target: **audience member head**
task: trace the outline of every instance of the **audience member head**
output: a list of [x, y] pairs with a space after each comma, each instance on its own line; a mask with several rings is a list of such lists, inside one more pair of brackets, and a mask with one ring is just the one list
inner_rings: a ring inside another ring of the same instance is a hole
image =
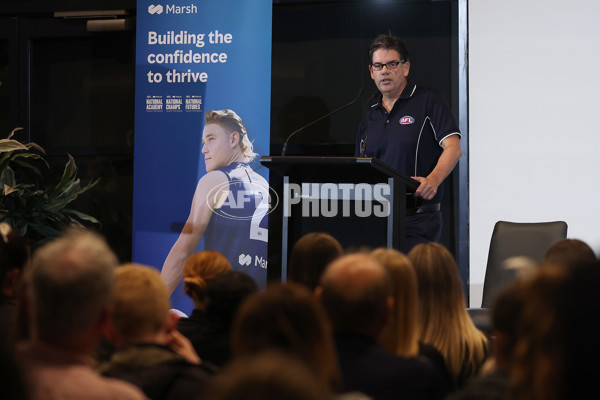
[[[427, 337], [428, 330], [436, 330], [440, 324], [439, 319], [445, 320], [455, 318], [456, 309], [466, 309], [462, 284], [457, 265], [451, 253], [441, 244], [431, 242], [417, 245], [409, 252], [408, 256], [412, 263], [416, 273], [421, 307], [420, 312], [424, 333]], [[442, 327], [445, 321], [441, 321]]]
[[593, 263], [597, 261], [596, 255], [590, 246], [582, 240], [565, 238], [557, 241], [548, 248], [543, 261], [546, 264], [550, 264], [570, 268]]
[[343, 251], [341, 244], [332, 236], [326, 233], [314, 232], [302, 236], [294, 245], [291, 254], [288, 271], [288, 279], [303, 284], [313, 291], [318, 284], [320, 277], [328, 264], [338, 257], [342, 255]]
[[213, 400], [278, 400], [282, 399], [291, 400], [327, 400], [333, 398], [325, 385], [317, 379], [307, 366], [291, 355], [273, 350], [269, 350], [254, 354], [248, 355], [237, 358], [216, 376], [209, 385], [206, 398]]
[[560, 389], [561, 399], [574, 399], [590, 397], [597, 389], [597, 384], [600, 380], [600, 369], [593, 363], [600, 358], [600, 343], [597, 337], [600, 330], [600, 279], [600, 261], [573, 269], [567, 278], [563, 288], [557, 300], [558, 308], [557, 318], [558, 334], [558, 341], [560, 348], [559, 367], [562, 375]]
[[168, 333], [173, 330], [176, 324], [175, 317], [169, 312], [170, 306], [168, 292], [157, 270], [153, 268], [137, 264], [126, 264], [116, 269], [116, 280], [113, 311], [111, 317], [112, 326], [115, 330], [110, 332], [108, 339], [119, 347], [129, 343], [148, 342], [160, 342], [159, 336], [164, 333]]
[[35, 252], [32, 262], [28, 284], [28, 290], [31, 307], [31, 324], [33, 337], [41, 342], [57, 347], [80, 352], [87, 352], [93, 348], [108, 320], [108, 315], [112, 302], [115, 279], [114, 271], [118, 264], [117, 257], [102, 238], [96, 234], [79, 231], [73, 231], [44, 245]]
[[388, 273], [372, 256], [357, 253], [343, 256], [332, 262], [325, 271], [316, 292], [328, 314], [336, 331], [345, 331], [361, 333], [371, 337], [377, 339], [386, 323], [393, 305], [392, 290]]
[[510, 272], [510, 274], [507, 274], [506, 281], [512, 281], [524, 278], [529, 276], [533, 274], [539, 267], [539, 263], [530, 257], [524, 256], [513, 256], [508, 258], [502, 262], [502, 267], [504, 271]]
[[322, 307], [309, 290], [303, 286], [292, 282], [268, 285], [264, 291], [252, 294], [243, 303], [236, 316], [232, 332], [232, 350], [235, 357], [257, 353], [269, 349], [276, 349], [290, 354], [300, 359], [313, 371], [319, 379], [333, 390], [338, 389], [340, 384], [340, 373], [334, 346], [331, 326]]
[[411, 262], [402, 252], [392, 249], [380, 248], [375, 250], [371, 254], [387, 271], [391, 279], [394, 307], [385, 327], [379, 338], [380, 343], [389, 351], [405, 357], [414, 356], [418, 353], [418, 332], [417, 317], [418, 305], [417, 278]]
[[26, 239], [17, 231], [11, 228], [9, 224], [2, 222], [0, 225], [0, 294], [13, 298], [17, 297], [23, 269], [30, 262], [30, 248]]
[[[525, 298], [517, 329], [518, 340], [514, 352], [514, 360], [512, 364], [509, 388], [509, 395], [511, 399], [541, 399], [548, 400], [566, 398], [559, 395], [563, 389], [561, 370], [563, 361], [561, 349], [565, 348], [561, 340], [560, 325], [556, 317], [560, 304], [564, 299], [560, 295], [569, 271], [564, 268], [551, 265], [547, 265], [536, 272], [533, 277], [525, 281]], [[584, 345], [591, 345], [590, 341]]]
[[258, 287], [256, 283], [247, 273], [240, 271], [228, 271], [217, 276], [207, 285], [207, 291], [208, 303], [206, 307], [207, 313], [215, 320], [219, 321], [225, 328], [229, 329], [233, 322], [233, 319], [237, 311], [244, 300], [253, 293], [258, 292]]
[[184, 288], [185, 292], [194, 302], [195, 308], [200, 309], [204, 309], [206, 300], [207, 288], [208, 283], [218, 275], [232, 270], [231, 264], [225, 256], [219, 252], [214, 250], [204, 250], [193, 254], [186, 260], [183, 271], [184, 275]]
[[459, 270], [452, 254], [441, 244], [431, 242], [419, 244], [412, 249], [408, 255], [415, 269], [418, 284], [419, 304], [419, 322], [422, 342], [431, 344], [439, 350], [445, 358], [447, 366], [459, 387], [471, 376], [477, 372], [485, 359], [487, 350], [487, 339], [483, 332], [477, 329], [467, 311]]
[[527, 293], [527, 289], [526, 277], [523, 279], [512, 282], [500, 290], [492, 306], [491, 313], [492, 337], [494, 338], [493, 355], [496, 369], [509, 369], [512, 362], [515, 348], [518, 341], [518, 326]]

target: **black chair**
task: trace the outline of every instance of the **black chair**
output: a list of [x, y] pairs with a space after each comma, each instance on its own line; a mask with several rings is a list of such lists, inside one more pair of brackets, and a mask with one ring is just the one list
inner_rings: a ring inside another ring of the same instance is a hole
[[516, 279], [515, 271], [504, 268], [505, 261], [509, 258], [520, 256], [526, 257], [538, 263], [542, 262], [547, 249], [556, 241], [567, 237], [567, 224], [563, 221], [528, 223], [519, 223], [503, 221], [498, 221], [495, 225], [491, 238], [482, 297], [481, 308], [488, 308], [492, 306], [495, 294], [507, 284]]

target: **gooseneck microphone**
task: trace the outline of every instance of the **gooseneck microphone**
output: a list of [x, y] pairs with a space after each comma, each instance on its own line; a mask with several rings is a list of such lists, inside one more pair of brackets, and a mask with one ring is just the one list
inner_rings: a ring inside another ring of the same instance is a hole
[[364, 92], [364, 88], [361, 88], [358, 94], [352, 101], [325, 115], [296, 130], [289, 135], [283, 144], [282, 153], [281, 151], [281, 156], [285, 156], [286, 150], [287, 150], [287, 146], [291, 138], [296, 134], [324, 119], [331, 116], [336, 113], [350, 106], [356, 102], [360, 98]]
[[365, 111], [364, 122], [365, 120], [365, 133], [364, 138], [361, 142], [360, 151], [360, 157], [365, 157], [366, 148], [368, 136], [368, 112], [369, 110], [368, 105], [369, 101], [379, 94], [379, 93], [380, 92], [376, 91], [367, 99], [366, 104], [367, 102], [367, 107]]

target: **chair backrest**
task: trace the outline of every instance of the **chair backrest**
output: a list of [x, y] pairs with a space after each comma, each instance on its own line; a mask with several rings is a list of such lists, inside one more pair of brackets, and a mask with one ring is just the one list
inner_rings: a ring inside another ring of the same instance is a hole
[[491, 308], [495, 295], [499, 289], [515, 279], [514, 271], [506, 270], [503, 263], [510, 257], [523, 256], [531, 259], [538, 263], [542, 261], [547, 249], [556, 241], [567, 237], [567, 224], [563, 221], [542, 222], [534, 223], [519, 223], [503, 221], [499, 221], [495, 224], [491, 239], [484, 283], [482, 303], [481, 308]]

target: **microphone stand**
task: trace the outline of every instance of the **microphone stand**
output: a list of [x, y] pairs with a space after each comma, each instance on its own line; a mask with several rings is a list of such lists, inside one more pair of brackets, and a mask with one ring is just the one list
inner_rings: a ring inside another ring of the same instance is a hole
[[[365, 132], [364, 139], [361, 144], [360, 155], [360, 157], [365, 157], [366, 148], [368, 136], [368, 113], [369, 109], [367, 108], [366, 108], [364, 122], [365, 120]], [[365, 103], [366, 103], [367, 107], [370, 100], [374, 98], [379, 92], [374, 92], [369, 98]]]
[[346, 104], [333, 111], [302, 127], [298, 129], [291, 133], [285, 141], [283, 145], [281, 156], [285, 156], [288, 144], [290, 140], [294, 135], [303, 130], [340, 111], [350, 106], [356, 102], [364, 92], [364, 89], [361, 88], [357, 96], [353, 100]]

